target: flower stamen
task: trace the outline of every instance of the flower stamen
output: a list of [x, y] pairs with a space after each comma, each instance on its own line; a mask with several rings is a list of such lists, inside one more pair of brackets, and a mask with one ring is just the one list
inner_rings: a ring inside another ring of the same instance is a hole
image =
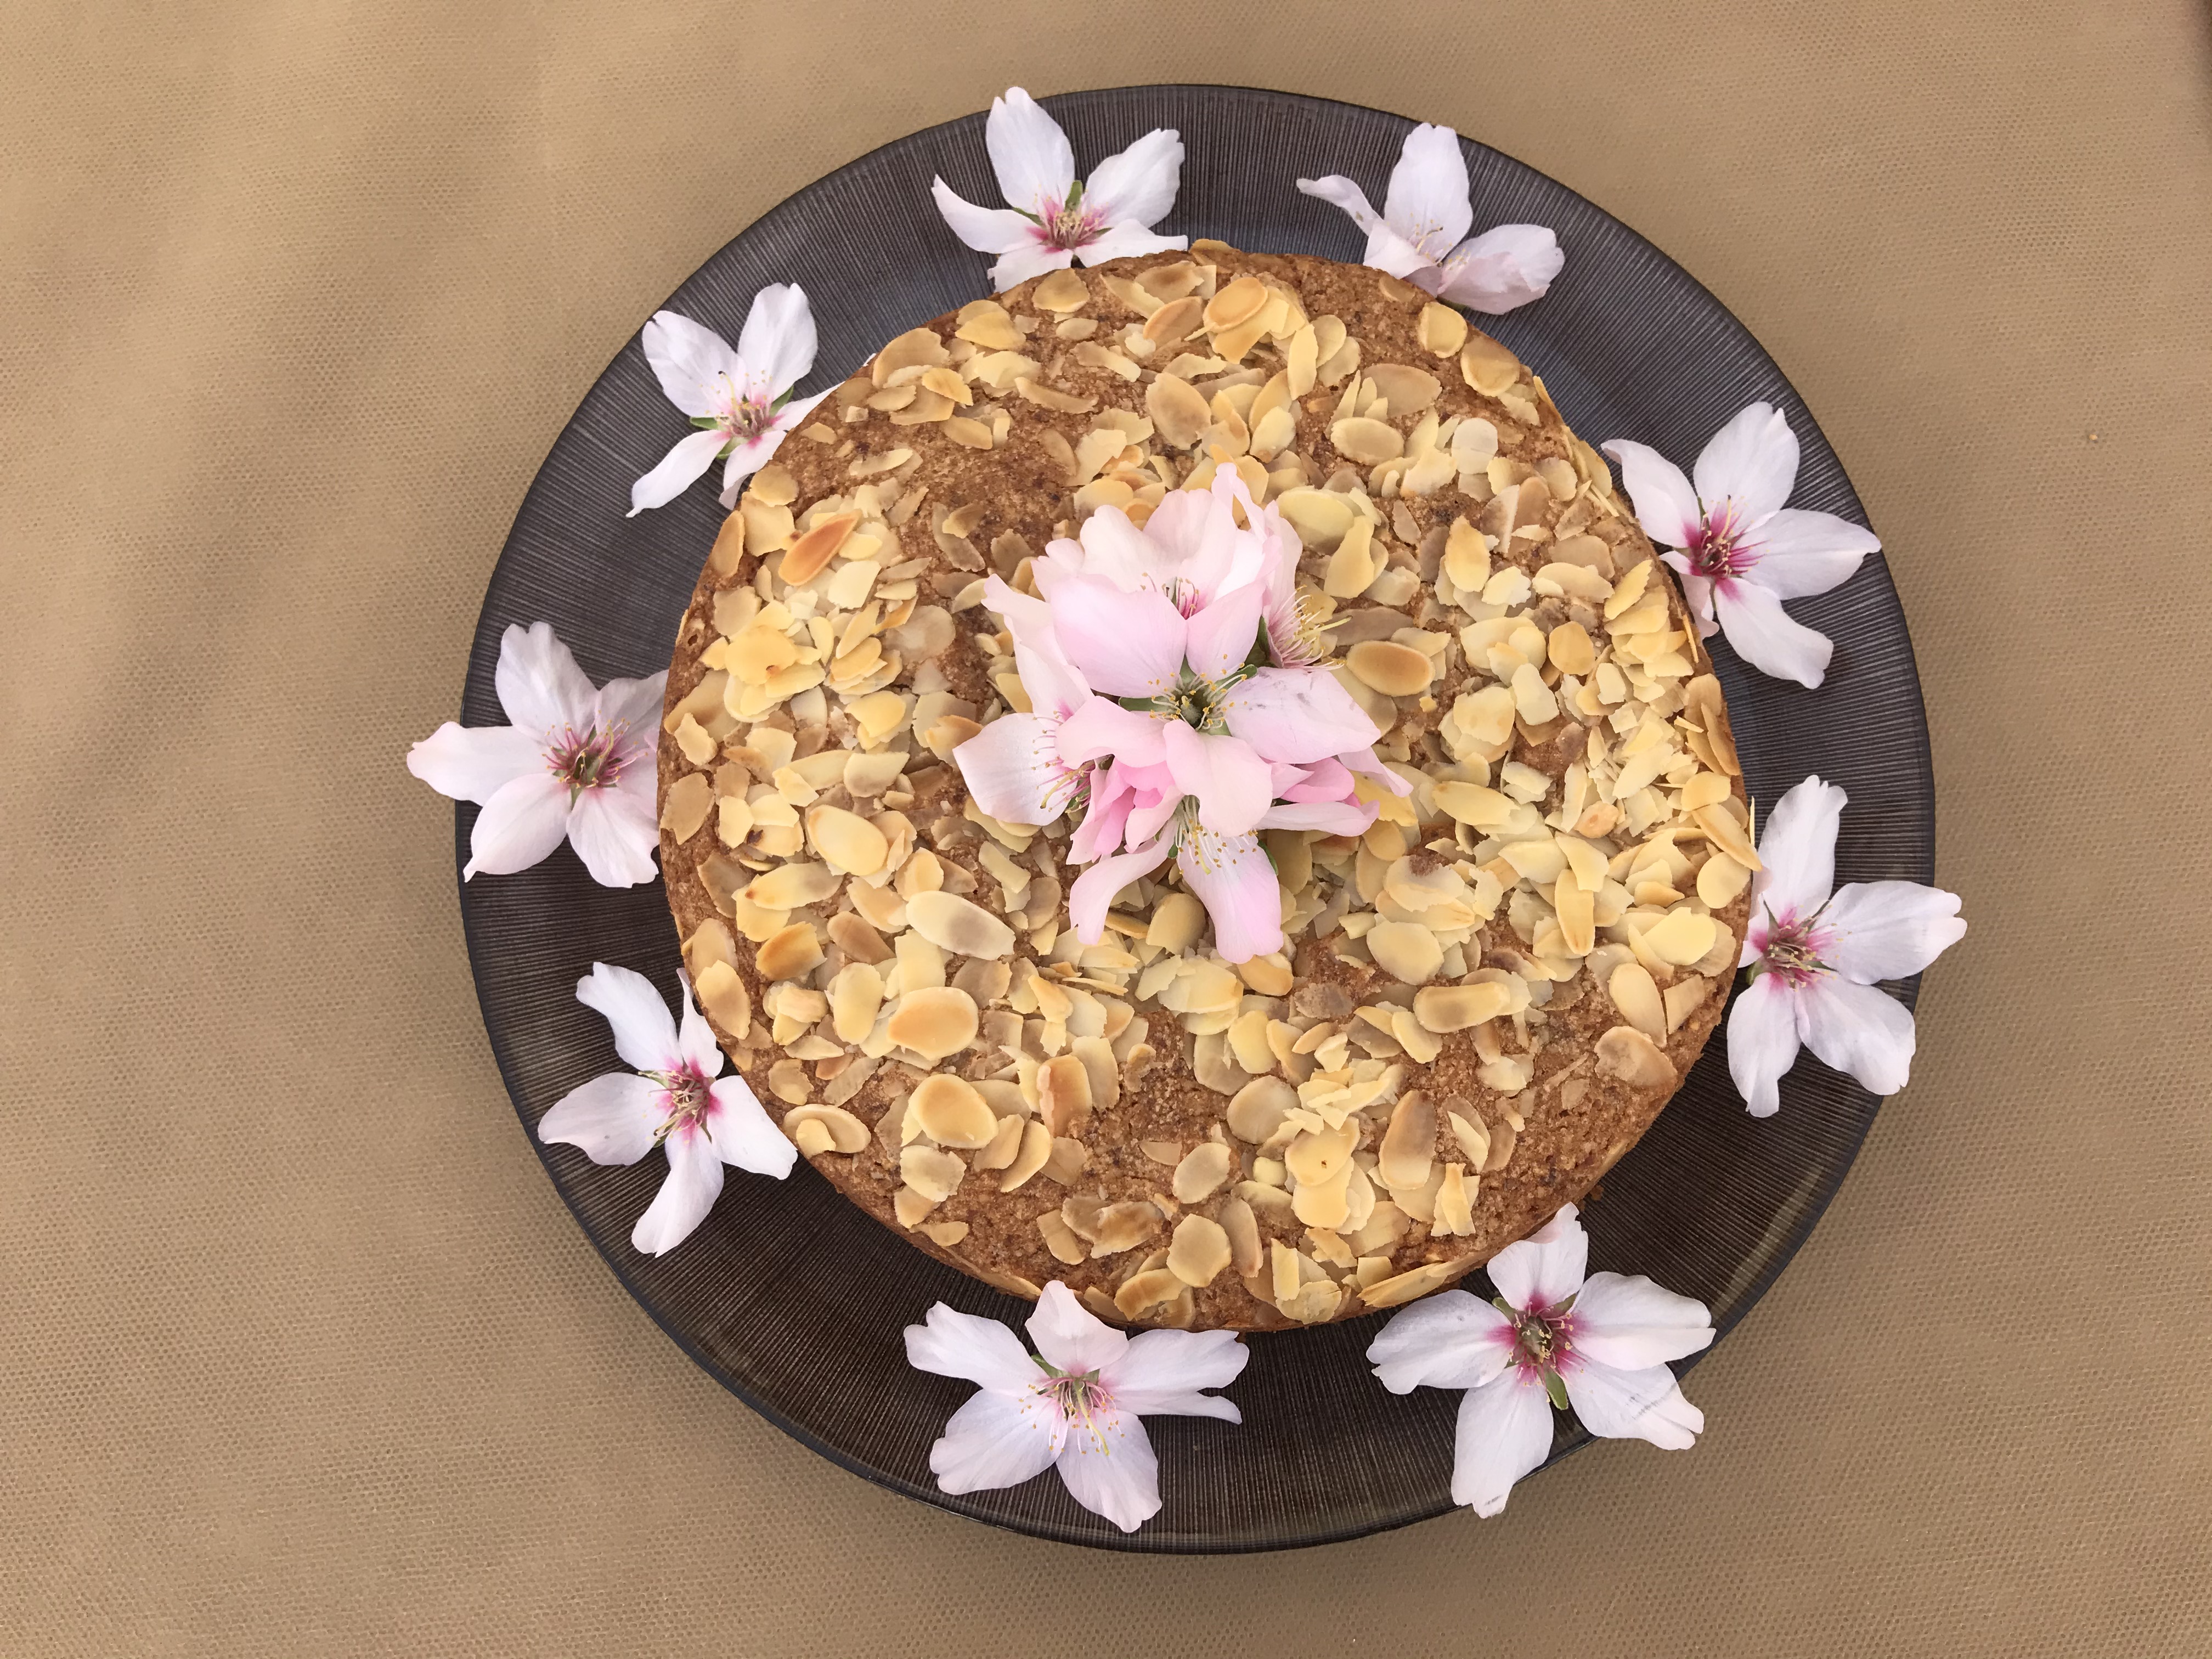
[[628, 722], [618, 721], [605, 726], [593, 726], [580, 732], [572, 726], [564, 726], [543, 751], [549, 771], [568, 786], [572, 804], [584, 791], [609, 787], [617, 783], [631, 757], [623, 741], [628, 734]]

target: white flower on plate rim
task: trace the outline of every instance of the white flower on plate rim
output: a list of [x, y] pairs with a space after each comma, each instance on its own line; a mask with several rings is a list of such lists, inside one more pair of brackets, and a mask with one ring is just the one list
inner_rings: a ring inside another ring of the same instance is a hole
[[1087, 267], [1114, 258], [1186, 248], [1187, 238], [1158, 236], [1150, 229], [1174, 207], [1185, 151], [1176, 130], [1156, 129], [1094, 167], [1087, 180], [1078, 183], [1072, 146], [1060, 126], [1019, 86], [994, 100], [986, 129], [987, 149], [1007, 208], [989, 209], [968, 202], [935, 176], [931, 189], [940, 212], [957, 237], [971, 249], [1000, 256], [989, 276], [995, 289], [1002, 292], [1048, 270], [1066, 268], [1077, 258]]
[[651, 981], [633, 970], [597, 963], [577, 985], [577, 999], [607, 1018], [618, 1054], [634, 1071], [604, 1073], [570, 1091], [543, 1115], [536, 1130], [542, 1141], [574, 1146], [598, 1164], [635, 1164], [658, 1145], [667, 1153], [668, 1176], [633, 1231], [633, 1247], [658, 1256], [678, 1244], [703, 1221], [723, 1188], [725, 1164], [781, 1180], [793, 1167], [798, 1150], [774, 1123], [741, 1075], [721, 1076], [726, 1060], [708, 1023], [694, 1005], [688, 975], [682, 975], [683, 1021], [680, 1030]]
[[1139, 1419], [1146, 1415], [1207, 1416], [1241, 1424], [1236, 1404], [1200, 1390], [1228, 1385], [1244, 1368], [1249, 1354], [1234, 1332], [1155, 1329], [1128, 1335], [1089, 1314], [1063, 1282], [1047, 1283], [1025, 1326], [1036, 1351], [1031, 1354], [1006, 1325], [937, 1304], [904, 1334], [909, 1363], [919, 1370], [975, 1382], [981, 1390], [959, 1407], [931, 1449], [930, 1465], [941, 1489], [951, 1495], [1017, 1486], [1054, 1467], [1077, 1503], [1131, 1533], [1161, 1508], [1158, 1461]]
[[1486, 314], [1502, 314], [1542, 296], [1564, 267], [1565, 257], [1552, 228], [1533, 224], [1503, 224], [1468, 239], [1473, 216], [1468, 170], [1455, 130], [1423, 123], [1407, 135], [1390, 179], [1383, 211], [1378, 216], [1358, 184], [1341, 174], [1296, 181], [1299, 191], [1331, 203], [1346, 211], [1370, 238], [1363, 263], [1414, 284], [1438, 298]]
[[1573, 1205], [1567, 1205], [1539, 1231], [1501, 1250], [1486, 1266], [1499, 1295], [1489, 1304], [1462, 1290], [1441, 1291], [1395, 1315], [1366, 1354], [1384, 1388], [1401, 1395], [1420, 1386], [1465, 1389], [1457, 1419], [1451, 1497], [1486, 1517], [1501, 1512], [1516, 1480], [1544, 1463], [1553, 1441], [1553, 1409], [1571, 1407], [1593, 1437], [1642, 1438], [1667, 1449], [1687, 1449], [1705, 1427], [1703, 1413], [1683, 1396], [1668, 1362], [1705, 1349], [1716, 1335], [1705, 1304], [1662, 1289], [1646, 1277], [1587, 1273], [1588, 1238]]
[[464, 876], [514, 873], [539, 863], [567, 839], [598, 884], [629, 887], [653, 879], [658, 839], [655, 753], [666, 670], [641, 679], [614, 679], [596, 690], [548, 623], [506, 629], [495, 678], [498, 696], [511, 726], [470, 728], [448, 721], [409, 750], [407, 769], [442, 794], [480, 805]]
[[1682, 576], [1685, 596], [1705, 637], [1723, 630], [1741, 657], [1763, 672], [1816, 688], [1821, 684], [1834, 648], [1828, 638], [1789, 617], [1781, 601], [1826, 592], [1848, 580], [1881, 542], [1869, 530], [1832, 514], [1788, 508], [1801, 448], [1782, 411], [1762, 401], [1741, 410], [1705, 446], [1694, 467], [1694, 486], [1675, 465], [1644, 444], [1615, 440], [1601, 447], [1621, 465], [1624, 482], [1645, 532], [1667, 550], [1662, 557]]
[[811, 371], [817, 353], [817, 331], [805, 295], [796, 283], [766, 286], [756, 294], [736, 348], [711, 330], [673, 311], [656, 313], [641, 331], [641, 348], [665, 395], [700, 429], [678, 441], [659, 465], [632, 484], [630, 515], [671, 501], [725, 456], [721, 505], [732, 506], [742, 481], [768, 462], [781, 441], [827, 394], [788, 400], [789, 389]]
[[1814, 775], [1787, 792], [1769, 814], [1757, 848], [1763, 866], [1752, 887], [1752, 913], [1741, 962], [1754, 976], [1737, 996], [1728, 1017], [1728, 1053], [1731, 1075], [1752, 1115], [1770, 1116], [1779, 1108], [1778, 1083], [1804, 1047], [1877, 1094], [1887, 1095], [1905, 1086], [1917, 1042], [1914, 1017], [1878, 984], [1919, 972], [1967, 932], [1957, 895], [1916, 883], [1895, 880], [1834, 886], [1834, 857], [1845, 791]]

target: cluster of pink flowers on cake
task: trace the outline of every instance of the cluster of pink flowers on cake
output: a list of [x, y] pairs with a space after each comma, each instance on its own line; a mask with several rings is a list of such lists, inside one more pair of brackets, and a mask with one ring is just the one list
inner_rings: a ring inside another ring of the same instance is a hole
[[1282, 949], [1281, 894], [1259, 832], [1276, 828], [1357, 836], [1375, 821], [1377, 794], [1410, 790], [1374, 753], [1380, 730], [1327, 668], [1294, 589], [1300, 542], [1274, 507], [1258, 507], [1234, 470], [1220, 470], [1208, 489], [1170, 492], [1140, 527], [1115, 507], [1095, 511], [1076, 540], [1055, 539], [1032, 568], [1037, 598], [991, 578], [985, 602], [1005, 620], [1032, 711], [1003, 714], [955, 753], [978, 807], [1005, 823], [1042, 825], [1080, 808], [1067, 857], [1087, 868], [1069, 892], [1070, 917], [1080, 939], [1097, 942], [1115, 896], [1170, 859], [1212, 917], [1219, 953], [1233, 963]]

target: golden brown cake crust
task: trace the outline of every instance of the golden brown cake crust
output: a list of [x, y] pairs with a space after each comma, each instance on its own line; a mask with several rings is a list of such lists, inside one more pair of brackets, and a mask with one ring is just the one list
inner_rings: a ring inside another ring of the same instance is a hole
[[[1670, 575], [1530, 371], [1446, 307], [1369, 268], [1199, 246], [1047, 276], [902, 337], [824, 404], [750, 486], [710, 556], [676, 642], [659, 756], [663, 870], [687, 960], [724, 1048], [815, 1165], [861, 1207], [945, 1261], [1017, 1291], [1060, 1278], [1100, 1314], [1127, 1322], [1258, 1329], [1358, 1315], [1447, 1284], [1583, 1195], [1656, 1118], [1718, 1020], [1747, 913], [1748, 814], [1717, 687]], [[1025, 588], [1024, 561], [1103, 505], [1144, 515], [1162, 493], [1232, 465], [1302, 532], [1301, 585], [1333, 595], [1339, 677], [1387, 730], [1380, 750], [1417, 788], [1360, 840], [1270, 833], [1290, 911], [1288, 958], [1224, 966], [1166, 869], [1123, 898], [1099, 947], [1067, 939], [1064, 821], [1041, 832], [981, 819], [949, 757], [959, 739], [1021, 693], [981, 581], [994, 568]]]

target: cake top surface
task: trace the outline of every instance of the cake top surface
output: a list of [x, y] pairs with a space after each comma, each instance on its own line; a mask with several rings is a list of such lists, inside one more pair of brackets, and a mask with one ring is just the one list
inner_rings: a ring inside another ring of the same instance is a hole
[[[1449, 1281], [1583, 1194], [1649, 1125], [1705, 1041], [1735, 963], [1755, 854], [1721, 695], [1670, 576], [1529, 369], [1452, 310], [1370, 269], [1200, 246], [1045, 276], [893, 339], [754, 478], [710, 556], [678, 641], [660, 751], [664, 869], [699, 1000], [733, 1060], [812, 1162], [860, 1204], [946, 1261], [1019, 1292], [1060, 1278], [1099, 1313], [1126, 1322], [1248, 1328], [1317, 1322], [1395, 1304]], [[1389, 779], [1359, 785], [1375, 819], [1358, 835], [1271, 829], [1261, 838], [1280, 888], [1283, 950], [1226, 961], [1206, 908], [1171, 862], [1123, 889], [1091, 942], [1070, 924], [1072, 818], [1016, 824], [981, 811], [963, 778], [960, 746], [1030, 702], [990, 581], [1032, 595], [1040, 559], [1105, 513], [1141, 527], [1170, 495], [1231, 477], [1249, 505], [1297, 532], [1300, 608], [1337, 681], [1373, 721]]]

